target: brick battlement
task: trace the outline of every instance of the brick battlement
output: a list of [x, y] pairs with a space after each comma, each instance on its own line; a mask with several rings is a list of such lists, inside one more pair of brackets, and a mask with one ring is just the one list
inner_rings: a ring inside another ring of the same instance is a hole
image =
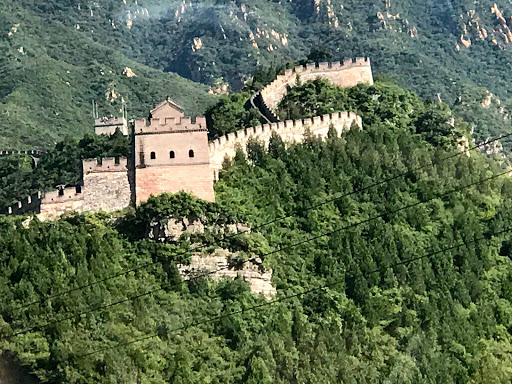
[[75, 187], [71, 187], [58, 189], [54, 191], [43, 193], [39, 192], [20, 201], [7, 208], [6, 215], [18, 215], [31, 213], [35, 213], [42, 220], [54, 219], [66, 213], [81, 212], [83, 204], [84, 196], [81, 192], [81, 188], [79, 186]]
[[143, 134], [162, 133], [167, 133], [189, 131], [206, 131], [207, 129], [205, 117], [196, 117], [195, 119], [188, 117], [168, 117], [164, 118], [154, 118], [149, 122], [145, 119], [135, 120], [135, 135]]
[[118, 158], [112, 158], [94, 159], [89, 159], [83, 160], [83, 168], [84, 174], [94, 173], [113, 172], [127, 172], [128, 166], [128, 160], [126, 157]]
[[68, 187], [66, 188], [60, 189], [53, 191], [45, 193], [41, 201], [43, 205], [44, 204], [59, 204], [65, 201], [74, 201], [83, 200], [83, 196], [79, 188], [75, 187]]
[[37, 150], [0, 150], [0, 156], [7, 156], [19, 154], [24, 155], [28, 155], [36, 157], [40, 157], [47, 153], [45, 152], [47, 151]]
[[331, 62], [320, 63], [317, 65], [313, 63], [287, 70], [282, 74], [278, 75], [276, 79], [264, 88], [260, 92], [263, 103], [270, 111], [274, 110], [291, 87], [295, 86], [297, 76], [299, 76], [303, 82], [313, 80], [318, 77], [325, 78], [342, 87], [353, 86], [359, 83], [365, 83], [373, 84], [373, 79], [371, 67], [371, 63], [369, 58], [354, 58], [352, 59], [347, 59], [342, 62]]
[[41, 192], [37, 192], [37, 193], [31, 196], [25, 198], [13, 204], [5, 210], [6, 215], [19, 215], [37, 211], [41, 203], [42, 196]]
[[289, 120], [282, 122], [261, 125], [236, 131], [209, 142], [210, 163], [212, 168], [216, 169], [220, 169], [223, 161], [226, 156], [233, 158], [236, 151], [235, 147], [238, 143], [244, 150], [251, 137], [260, 140], [267, 144], [273, 134], [277, 134], [285, 141], [292, 141], [299, 142], [304, 139], [305, 130], [309, 129], [312, 135], [321, 139], [325, 138], [330, 127], [332, 125], [339, 135], [350, 128], [354, 124], [362, 129], [362, 118], [358, 115], [352, 112], [339, 112], [300, 120]]

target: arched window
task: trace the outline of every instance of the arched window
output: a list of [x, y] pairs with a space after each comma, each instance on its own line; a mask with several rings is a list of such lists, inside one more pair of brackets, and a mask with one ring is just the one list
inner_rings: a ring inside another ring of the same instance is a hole
[[189, 150], [189, 157], [192, 158], [194, 157], [194, 152], [191, 148], [191, 150]]
[[150, 158], [152, 159], [156, 159], [156, 153], [155, 152], [151, 152], [150, 154]]
[[174, 151], [170, 151], [169, 155], [170, 157], [170, 159], [174, 159], [175, 157], [175, 152]]

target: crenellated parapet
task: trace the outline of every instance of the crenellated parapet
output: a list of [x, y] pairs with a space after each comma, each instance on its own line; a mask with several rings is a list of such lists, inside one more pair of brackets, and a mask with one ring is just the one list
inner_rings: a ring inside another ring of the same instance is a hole
[[255, 139], [264, 142], [266, 146], [274, 133], [287, 142], [300, 142], [303, 141], [307, 129], [312, 136], [322, 139], [326, 137], [331, 126], [336, 130], [338, 135], [349, 129], [354, 125], [362, 129], [362, 118], [358, 115], [352, 112], [338, 112], [299, 120], [290, 120], [274, 123], [261, 125], [236, 131], [209, 142], [210, 164], [213, 169], [217, 170], [221, 168], [225, 157], [234, 158], [238, 144], [243, 150], [251, 139]]
[[113, 172], [127, 172], [128, 168], [128, 159], [125, 157], [108, 157], [110, 158], [96, 159], [87, 159], [83, 160], [83, 168], [84, 174], [96, 173]]
[[126, 117], [109, 117], [104, 117], [95, 119], [95, 135], [110, 135], [115, 133], [116, 129], [119, 129], [121, 133], [125, 136], [129, 134], [128, 129], [128, 123]]
[[325, 78], [338, 85], [344, 87], [354, 86], [360, 83], [366, 83], [373, 84], [373, 77], [371, 67], [371, 63], [369, 58], [354, 58], [352, 59], [347, 59], [341, 62], [334, 62], [314, 64], [308, 64], [287, 70], [282, 74], [278, 75], [275, 80], [260, 91], [261, 98], [264, 105], [270, 111], [274, 111], [278, 104], [287, 93], [289, 88], [295, 87], [298, 76], [304, 82], [318, 78]]
[[71, 187], [59, 188], [58, 189], [50, 192], [46, 192], [43, 196], [41, 201], [42, 205], [49, 204], [60, 204], [63, 202], [74, 201], [78, 201], [83, 200], [83, 197], [80, 186], [75, 186]]
[[134, 131], [135, 135], [146, 134], [154, 134], [163, 133], [182, 132], [207, 131], [206, 121], [206, 117], [198, 117], [194, 118], [186, 117], [167, 117], [163, 118], [154, 118], [150, 120], [143, 119], [135, 120], [135, 126]]
[[21, 155], [27, 155], [36, 157], [40, 157], [47, 153], [45, 152], [47, 151], [39, 150], [0, 150], [0, 156], [7, 156], [20, 154]]
[[13, 204], [5, 210], [5, 215], [20, 215], [33, 212], [38, 212], [41, 204], [42, 195], [40, 191], [35, 194], [27, 197]]
[[81, 186], [76, 186], [72, 187], [60, 187], [56, 190], [44, 193], [39, 192], [33, 195], [19, 201], [6, 209], [6, 215], [18, 215], [31, 213], [35, 213], [41, 221], [55, 219], [66, 213], [78, 212], [82, 211], [84, 197], [82, 193]]

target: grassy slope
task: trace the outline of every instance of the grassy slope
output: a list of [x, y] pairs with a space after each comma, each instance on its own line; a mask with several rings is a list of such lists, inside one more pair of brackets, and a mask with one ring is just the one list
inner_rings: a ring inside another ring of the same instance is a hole
[[[207, 93], [205, 87], [182, 78], [174, 74], [166, 74], [130, 60], [120, 53], [105, 47], [73, 29], [60, 23], [46, 20], [13, 3], [3, 3], [0, 7], [0, 20], [2, 27], [0, 41], [0, 50], [4, 53], [0, 59], [0, 117], [0, 148], [45, 147], [66, 135], [80, 136], [92, 130], [91, 104], [93, 99], [99, 102], [101, 115], [118, 112], [121, 107], [120, 99], [124, 98], [131, 116], [144, 116], [147, 110], [168, 95], [183, 105], [190, 114], [202, 113], [213, 100]], [[114, 90], [118, 97], [114, 102], [107, 101], [105, 94], [109, 90]], [[128, 78], [122, 74], [125, 67], [130, 67], [138, 77]], [[8, 36], [9, 29], [16, 24], [21, 25], [12, 36]], [[23, 53], [18, 50], [23, 46]]]

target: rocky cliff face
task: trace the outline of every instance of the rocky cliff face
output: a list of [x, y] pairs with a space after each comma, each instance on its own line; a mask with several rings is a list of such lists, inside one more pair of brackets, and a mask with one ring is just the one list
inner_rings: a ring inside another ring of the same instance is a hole
[[226, 278], [242, 278], [248, 282], [252, 291], [257, 294], [262, 294], [265, 296], [270, 297], [276, 294], [276, 290], [272, 285], [271, 281], [272, 277], [272, 269], [265, 269], [260, 258], [253, 258], [245, 262], [239, 264], [231, 261], [236, 260], [238, 253], [232, 253], [224, 249], [217, 249], [211, 254], [197, 253], [193, 255], [190, 265], [183, 265], [179, 266], [179, 270], [185, 280], [198, 276], [206, 275], [216, 281]]
[[[226, 278], [242, 278], [248, 282], [252, 291], [257, 294], [262, 294], [268, 297], [275, 295], [276, 290], [272, 285], [272, 270], [265, 267], [261, 259], [255, 256], [250, 257], [246, 260], [240, 259], [240, 252], [232, 252], [226, 249], [217, 248], [211, 252], [193, 252], [190, 264], [180, 265], [179, 270], [185, 281], [203, 274], [216, 281]], [[177, 242], [182, 236], [202, 234], [207, 232], [214, 235], [220, 235], [234, 236], [238, 234], [250, 233], [250, 227], [240, 223], [223, 226], [218, 225], [208, 226], [203, 218], [191, 220], [185, 217], [181, 219], [171, 218], [162, 224], [157, 222], [152, 223], [148, 231], [148, 237], [161, 242]], [[199, 244], [192, 244], [192, 248], [201, 248]]]

